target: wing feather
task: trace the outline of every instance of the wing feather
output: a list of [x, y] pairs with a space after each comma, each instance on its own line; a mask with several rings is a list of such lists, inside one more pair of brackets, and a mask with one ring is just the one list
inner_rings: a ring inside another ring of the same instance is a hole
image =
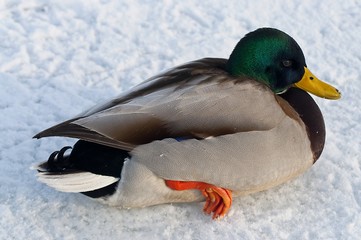
[[197, 61], [181, 66], [154, 77], [139, 85], [132, 90], [106, 103], [93, 108], [72, 119], [41, 132], [34, 137], [39, 138], [49, 136], [68, 136], [128, 150], [132, 150], [139, 145], [167, 138], [185, 137], [192, 138], [205, 138], [209, 136], [218, 136], [238, 132], [272, 129], [283, 119], [284, 113], [277, 103], [275, 96], [268, 88], [261, 84], [249, 79], [232, 77], [223, 70], [225, 65], [225, 59], [202, 59]]

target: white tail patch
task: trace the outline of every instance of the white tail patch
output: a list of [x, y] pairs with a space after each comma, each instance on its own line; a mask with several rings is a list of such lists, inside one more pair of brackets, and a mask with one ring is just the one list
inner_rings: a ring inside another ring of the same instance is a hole
[[39, 181], [48, 185], [49, 186], [54, 188], [59, 191], [66, 192], [84, 192], [91, 191], [105, 187], [109, 185], [118, 181], [120, 179], [110, 176], [100, 175], [88, 172], [61, 173], [63, 174], [44, 172], [38, 172], [37, 176]]

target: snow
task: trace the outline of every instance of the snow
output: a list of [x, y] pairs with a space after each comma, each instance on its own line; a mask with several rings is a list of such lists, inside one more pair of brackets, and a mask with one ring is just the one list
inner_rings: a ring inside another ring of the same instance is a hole
[[[216, 1], [167, 0], [157, 1], [143, 0], [121, 1], [99, 0], [76, 1], [66, 0], [2, 0], [0, 4], [0, 87], [0, 239], [258, 239], [358, 239], [361, 235], [361, 150], [360, 126], [361, 58], [361, 1], [314, 1], [310, 0], [282, 1]], [[73, 143], [74, 139], [52, 138], [37, 140], [31, 139], [37, 132], [73, 116], [99, 102], [112, 97], [163, 70], [182, 63], [204, 57], [227, 57], [239, 39], [246, 33], [262, 26], [269, 26], [281, 29], [295, 38], [303, 49], [310, 69], [320, 78], [338, 87], [344, 93], [340, 101], [331, 101], [315, 98], [324, 115], [327, 129], [326, 147], [320, 159], [312, 168], [299, 178], [270, 190], [235, 199], [230, 214], [221, 221], [213, 221], [202, 213], [202, 203], [186, 204], [168, 204], [140, 209], [116, 209], [102, 205], [82, 195], [57, 192], [36, 180], [34, 171], [28, 167], [46, 159], [51, 152]]]

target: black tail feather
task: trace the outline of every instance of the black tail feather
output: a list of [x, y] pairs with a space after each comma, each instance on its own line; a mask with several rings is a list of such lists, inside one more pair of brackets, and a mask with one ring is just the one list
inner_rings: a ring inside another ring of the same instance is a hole
[[[127, 151], [106, 146], [95, 143], [79, 140], [73, 147], [67, 146], [58, 151], [53, 152], [49, 157], [48, 161], [38, 166], [38, 171], [57, 174], [63, 174], [82, 171], [85, 172], [90, 172], [99, 175], [110, 176], [115, 177], [120, 179], [123, 166], [125, 160], [130, 157], [129, 153]], [[85, 192], [81, 192], [85, 195], [93, 198], [97, 198], [109, 195], [115, 192], [118, 181], [108, 186], [93, 191]], [[66, 152], [72, 148], [72, 151], [67, 156]]]

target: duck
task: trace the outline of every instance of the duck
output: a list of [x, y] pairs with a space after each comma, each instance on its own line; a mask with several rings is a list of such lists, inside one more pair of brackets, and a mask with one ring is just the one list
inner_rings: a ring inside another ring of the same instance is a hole
[[285, 32], [274, 28], [264, 27], [252, 31], [239, 40], [228, 59], [218, 58], [204, 58], [178, 66], [152, 77], [118, 96], [95, 106], [70, 119], [49, 128], [35, 135], [36, 139], [53, 136], [79, 139], [73, 146], [66, 146], [50, 154], [48, 160], [35, 166], [38, 180], [59, 191], [81, 193], [111, 207], [128, 208], [144, 207], [168, 203], [205, 202], [203, 211], [214, 219], [223, 218], [230, 210], [233, 198], [266, 190], [300, 176], [318, 160], [324, 148], [326, 131], [323, 116], [318, 106], [309, 93], [322, 98], [335, 100], [341, 97], [340, 91], [319, 79], [308, 69], [303, 52], [297, 42]]

